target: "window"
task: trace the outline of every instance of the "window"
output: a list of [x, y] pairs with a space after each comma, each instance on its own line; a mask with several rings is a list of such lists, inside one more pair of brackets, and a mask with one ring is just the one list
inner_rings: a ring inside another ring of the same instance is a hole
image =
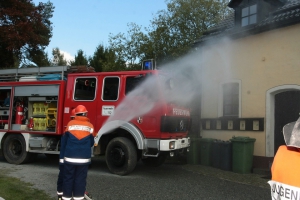
[[241, 23], [242, 27], [257, 23], [257, 6], [256, 4], [248, 7], [246, 7], [242, 9], [242, 14], [241, 14], [242, 19]]
[[10, 105], [11, 92], [11, 88], [8, 89], [7, 87], [1, 87], [0, 90], [0, 107], [3, 107], [0, 109], [4, 109], [5, 107], [9, 107]]
[[128, 95], [128, 93], [129, 93], [139, 86], [145, 81], [146, 77], [142, 75], [137, 75], [139, 76], [131, 77], [127, 77], [126, 79], [125, 94]]
[[77, 78], [75, 84], [74, 100], [94, 100], [95, 98], [96, 78]]
[[119, 89], [119, 77], [108, 77], [104, 78], [104, 83], [103, 87], [102, 100], [107, 101], [114, 101], [118, 99]]
[[150, 102], [157, 101], [160, 97], [160, 96], [157, 89], [157, 84], [156, 80], [157, 77], [151, 73], [146, 73], [148, 74], [140, 74], [136, 76], [128, 76], [126, 77], [125, 94], [127, 96], [134, 96], [141, 100], [143, 99], [144, 102]]
[[227, 84], [223, 84], [223, 116], [234, 116], [238, 117], [239, 115], [239, 84], [237, 83], [225, 83]]

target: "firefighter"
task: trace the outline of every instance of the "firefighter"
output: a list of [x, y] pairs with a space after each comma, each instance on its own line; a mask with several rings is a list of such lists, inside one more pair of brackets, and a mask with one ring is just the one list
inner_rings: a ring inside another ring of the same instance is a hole
[[268, 182], [271, 187], [271, 193], [272, 199], [279, 199], [283, 200], [288, 199], [295, 199], [300, 196], [300, 172], [299, 168], [300, 162], [300, 118], [295, 122], [290, 123], [284, 126], [283, 131], [284, 138], [286, 145], [280, 146], [275, 155], [271, 169], [272, 176], [272, 180]]
[[[63, 190], [63, 178], [64, 164], [63, 166], [64, 161], [64, 157], [62, 153], [63, 152], [60, 152], [59, 161], [59, 173], [57, 183], [57, 190], [58, 200], [62, 200]], [[72, 109], [70, 118], [72, 121], [75, 117], [75, 109]]]
[[82, 105], [78, 105], [75, 109], [75, 118], [68, 123], [64, 134], [61, 141], [61, 156], [63, 156], [63, 163], [64, 167], [63, 174], [63, 190], [62, 199], [68, 200], [72, 198], [79, 200], [84, 199], [85, 190], [86, 186], [86, 182], [88, 167], [91, 161], [91, 148], [94, 144], [94, 128], [87, 117], [88, 110]]
[[[58, 200], [62, 200], [63, 190], [63, 172], [64, 168], [63, 165], [64, 157], [61, 153], [60, 155], [59, 164], [59, 173], [57, 183], [57, 190]], [[86, 191], [85, 192], [85, 199], [90, 200], [92, 200], [92, 196]], [[75, 109], [72, 109], [70, 118], [72, 121], [75, 117]]]

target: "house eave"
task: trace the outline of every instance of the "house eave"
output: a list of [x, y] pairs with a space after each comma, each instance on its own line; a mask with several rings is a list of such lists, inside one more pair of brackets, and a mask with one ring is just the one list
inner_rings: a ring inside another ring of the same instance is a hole
[[221, 33], [216, 33], [216, 34], [212, 36], [208, 36], [194, 42], [192, 46], [196, 47], [208, 41], [212, 41], [215, 39], [219, 39], [223, 37], [227, 37], [231, 39], [237, 39], [248, 36], [263, 33], [261, 32], [266, 32], [285, 27], [294, 25], [300, 23], [300, 13], [299, 16], [288, 20], [280, 20], [276, 23], [267, 23], [258, 25], [254, 27], [240, 28], [234, 28], [230, 30], [224, 31]]

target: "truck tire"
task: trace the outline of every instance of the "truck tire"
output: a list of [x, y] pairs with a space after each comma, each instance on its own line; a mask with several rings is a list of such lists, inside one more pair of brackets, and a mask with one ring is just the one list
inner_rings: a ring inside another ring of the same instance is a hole
[[23, 136], [19, 134], [11, 134], [7, 136], [4, 142], [3, 151], [4, 156], [7, 162], [13, 164], [22, 164], [27, 162], [32, 161], [35, 156], [32, 153], [26, 152], [26, 144], [25, 140]]
[[143, 159], [142, 160], [142, 161], [146, 166], [157, 167], [161, 166], [165, 161], [167, 159], [168, 153], [164, 152], [162, 152], [157, 156], [159, 157], [150, 157]]
[[137, 152], [136, 148], [132, 142], [128, 139], [124, 137], [118, 137], [113, 139], [109, 142], [109, 143], [106, 149], [106, 163], [110, 171], [115, 174], [123, 176], [128, 174], [132, 172], [136, 166], [137, 162]]

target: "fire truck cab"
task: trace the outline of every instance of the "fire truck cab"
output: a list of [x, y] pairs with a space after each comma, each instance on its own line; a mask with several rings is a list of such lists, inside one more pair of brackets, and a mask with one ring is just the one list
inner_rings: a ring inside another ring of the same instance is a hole
[[[90, 67], [82, 66], [77, 67], [63, 66], [54, 67], [25, 68], [0, 70], [0, 147], [6, 161], [13, 164], [22, 164], [33, 160], [36, 155], [42, 153], [48, 156], [58, 155], [60, 148], [60, 139], [70, 119], [71, 110], [78, 105], [84, 105], [88, 111], [88, 117], [98, 133], [94, 140], [96, 144], [93, 150], [93, 156], [104, 155], [109, 169], [113, 174], [124, 175], [131, 173], [140, 159], [145, 165], [158, 166], [162, 164], [168, 156], [176, 154], [183, 151], [187, 151], [191, 143], [187, 135], [190, 125], [190, 110], [163, 99], [164, 93], [162, 83], [169, 83], [169, 77], [161, 78], [158, 70], [127, 71], [117, 72], [94, 72]], [[154, 77], [154, 81], [149, 82], [152, 86], [145, 89], [138, 89], [140, 85], [145, 84], [149, 76]], [[150, 88], [150, 93], [145, 92]]]

